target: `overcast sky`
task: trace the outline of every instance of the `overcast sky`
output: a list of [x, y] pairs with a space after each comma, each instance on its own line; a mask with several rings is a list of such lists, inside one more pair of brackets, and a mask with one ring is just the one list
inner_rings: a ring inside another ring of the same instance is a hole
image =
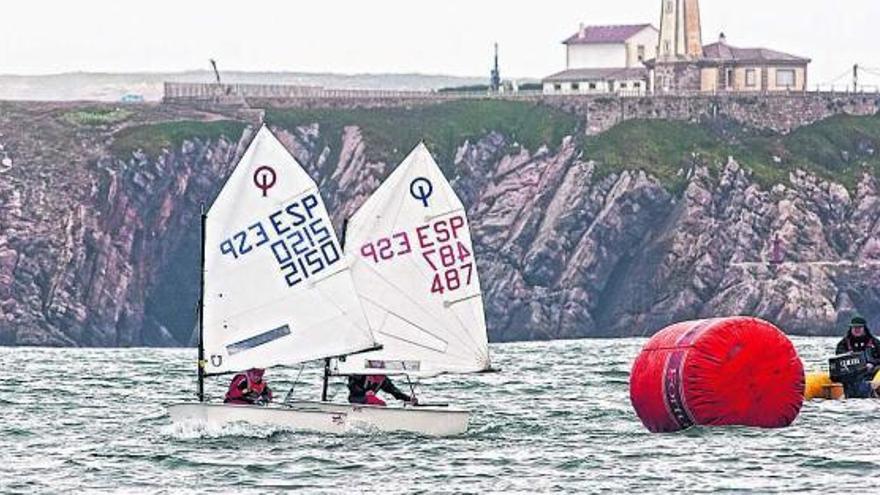
[[[5, 0], [0, 19], [0, 74], [41, 74], [72, 71], [174, 71], [208, 67], [207, 58], [216, 57], [222, 69], [355, 73], [413, 72], [481, 77], [489, 71], [492, 42], [499, 41], [502, 52], [502, 74], [508, 77], [541, 77], [564, 68], [564, 52], [560, 41], [576, 31], [579, 21], [591, 24], [648, 22], [659, 25], [660, 0], [542, 0], [529, 2], [489, 0], [326, 0], [312, 1], [150, 0], [141, 2], [100, 0]], [[880, 68], [879, 0], [703, 0], [702, 9], [704, 43], [712, 42], [723, 29], [730, 44], [741, 46], [763, 46], [813, 58], [811, 86], [832, 80], [857, 62], [869, 67]], [[880, 77], [874, 77], [869, 83], [880, 84]]]

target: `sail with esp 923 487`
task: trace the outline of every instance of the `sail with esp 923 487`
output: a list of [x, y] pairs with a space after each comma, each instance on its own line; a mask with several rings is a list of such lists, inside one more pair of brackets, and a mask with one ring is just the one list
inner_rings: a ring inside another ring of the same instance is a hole
[[383, 349], [336, 360], [331, 370], [338, 375], [364, 374], [406, 375], [420, 377], [451, 373], [475, 373], [490, 370], [487, 333], [479, 277], [465, 208], [426, 147], [421, 143], [388, 178], [350, 219], [346, 235], [346, 255], [350, 262], [356, 289], [361, 299], [371, 328]]

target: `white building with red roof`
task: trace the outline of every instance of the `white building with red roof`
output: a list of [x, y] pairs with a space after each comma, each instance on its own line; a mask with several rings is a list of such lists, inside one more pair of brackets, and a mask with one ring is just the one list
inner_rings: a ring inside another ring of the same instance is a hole
[[809, 58], [764, 48], [740, 48], [728, 44], [724, 35], [715, 43], [703, 46], [699, 0], [661, 0], [660, 31], [650, 24], [581, 26], [577, 33], [562, 42], [566, 47], [566, 69], [543, 79], [543, 93], [550, 95], [581, 95], [604, 94], [635, 95], [654, 94], [742, 93], [800, 92], [807, 90]]
[[586, 26], [582, 24], [579, 31], [562, 42], [566, 47], [566, 70], [548, 77], [544, 81], [544, 94], [595, 94], [625, 92], [641, 94], [647, 90], [649, 74], [643, 63], [646, 60], [656, 58], [657, 52], [659, 31], [650, 24]]

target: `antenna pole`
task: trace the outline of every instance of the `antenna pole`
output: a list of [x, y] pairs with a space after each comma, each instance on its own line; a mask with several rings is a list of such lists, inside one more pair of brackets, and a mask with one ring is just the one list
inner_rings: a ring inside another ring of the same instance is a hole
[[499, 62], [499, 49], [497, 41], [494, 45], [494, 63], [493, 68], [491, 72], [490, 83], [490, 88], [492, 92], [499, 92], [501, 88], [501, 80]]
[[205, 282], [206, 221], [207, 217], [204, 204], [201, 205], [201, 247], [200, 270], [200, 286], [199, 309], [198, 353], [198, 395], [200, 403], [205, 401], [204, 388], [205, 366], [204, 343], [204, 304]]
[[859, 75], [859, 66], [860, 65], [856, 64], [853, 67], [853, 91], [854, 93], [858, 93], [858, 89], [859, 81], [858, 83]]

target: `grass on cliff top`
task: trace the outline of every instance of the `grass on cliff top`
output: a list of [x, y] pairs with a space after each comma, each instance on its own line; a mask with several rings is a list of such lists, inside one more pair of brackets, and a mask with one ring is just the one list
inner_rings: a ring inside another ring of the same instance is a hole
[[788, 153], [782, 156], [785, 161], [814, 172], [825, 178], [834, 179], [851, 189], [857, 184], [863, 172], [868, 171], [880, 176], [880, 114], [870, 117], [839, 115], [800, 129], [783, 139], [784, 148]]
[[717, 160], [724, 156], [724, 147], [716, 137], [704, 127], [674, 121], [634, 120], [622, 123], [597, 136], [586, 139], [584, 145], [584, 157], [597, 161], [597, 178], [626, 170], [643, 170], [647, 173], [656, 177], [671, 190], [677, 190], [684, 185], [685, 179], [678, 171], [686, 167], [694, 158], [693, 154], [698, 152], [704, 160]]
[[132, 111], [120, 108], [101, 108], [96, 107], [92, 108], [87, 108], [65, 112], [60, 118], [69, 124], [81, 126], [94, 126], [114, 124], [128, 119], [133, 113]]
[[[671, 192], [680, 191], [687, 181], [680, 172], [697, 163], [707, 165], [716, 172], [732, 157], [753, 173], [753, 178], [764, 187], [788, 182], [789, 173], [798, 168], [842, 184], [852, 191], [865, 171], [880, 175], [880, 116], [855, 116], [839, 115], [799, 129], [786, 136], [765, 132], [757, 132], [729, 122], [710, 122], [698, 125], [683, 122], [656, 120], [635, 120], [622, 123], [602, 134], [582, 139], [584, 158], [597, 161], [599, 177], [624, 170], [643, 170], [661, 180]], [[500, 132], [533, 152], [543, 145], [556, 147], [565, 135], [579, 135], [580, 122], [576, 116], [545, 106], [522, 102], [475, 100], [402, 108], [362, 109], [269, 109], [265, 119], [272, 125], [292, 130], [303, 125], [320, 124], [322, 130], [320, 139], [338, 153], [339, 140], [345, 126], [356, 125], [363, 133], [369, 158], [398, 163], [420, 140], [424, 140], [443, 164], [451, 163], [458, 146], [470, 139], [479, 138], [492, 131]], [[115, 134], [111, 149], [118, 156], [127, 156], [138, 149], [155, 156], [164, 150], [177, 148], [186, 139], [239, 139], [246, 124], [236, 121], [177, 121], [125, 128]]]
[[482, 137], [492, 131], [497, 131], [532, 151], [545, 144], [551, 147], [557, 146], [565, 136], [576, 132], [578, 120], [575, 116], [549, 107], [530, 103], [492, 100], [467, 100], [404, 108], [356, 109], [269, 109], [265, 116], [269, 124], [291, 130], [303, 125], [320, 124], [323, 138], [329, 142], [339, 139], [345, 126], [358, 126], [362, 131], [370, 158], [383, 160], [393, 163], [402, 160], [420, 141], [424, 141], [442, 162], [451, 162], [458, 147], [466, 141]]
[[678, 172], [696, 163], [710, 165], [710, 170], [717, 171], [727, 162], [727, 157], [732, 156], [742, 165], [753, 172], [753, 178], [764, 187], [788, 182], [789, 172], [799, 168], [825, 179], [840, 183], [853, 191], [864, 171], [880, 174], [880, 116], [866, 117], [841, 115], [804, 127], [786, 136], [756, 132], [734, 125], [721, 128], [710, 125], [698, 125], [681, 122], [636, 120], [623, 123], [598, 136], [587, 138], [584, 143], [585, 158], [597, 160], [599, 176], [626, 170], [643, 170], [661, 180], [670, 191], [680, 191], [686, 179]]
[[141, 150], [148, 155], [157, 156], [167, 149], [171, 150], [180, 146], [184, 140], [212, 140], [224, 137], [231, 141], [239, 140], [246, 125], [244, 122], [225, 120], [208, 122], [194, 121], [184, 121], [168, 122], [138, 126], [123, 129], [115, 134], [111, 148], [114, 155], [122, 157], [128, 156], [137, 150]]

